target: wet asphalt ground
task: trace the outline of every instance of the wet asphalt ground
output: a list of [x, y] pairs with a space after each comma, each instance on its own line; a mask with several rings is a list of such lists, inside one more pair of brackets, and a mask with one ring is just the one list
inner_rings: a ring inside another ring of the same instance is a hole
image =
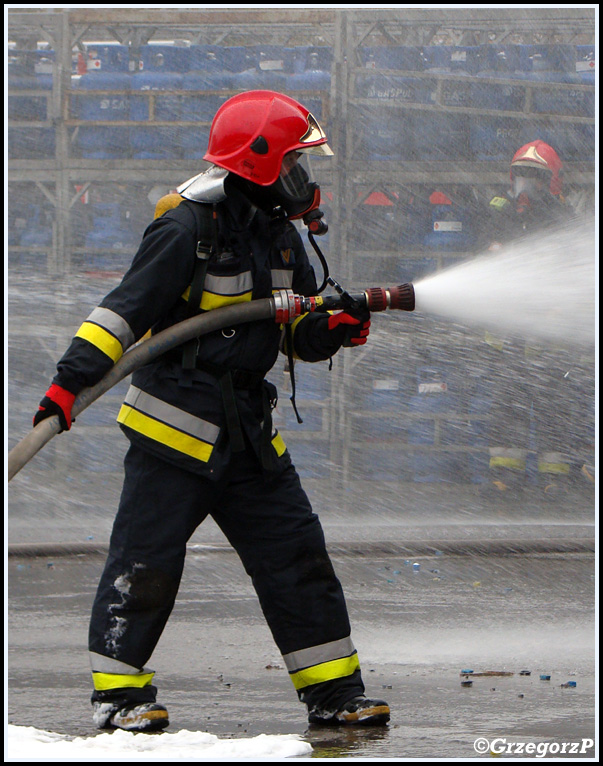
[[[393, 712], [390, 725], [372, 730], [310, 728], [262, 616], [254, 592], [238, 560], [209, 519], [192, 539], [177, 606], [151, 661], [162, 702], [170, 709], [170, 730], [206, 731], [223, 738], [296, 733], [312, 744], [314, 758], [373, 759], [470, 759], [495, 756], [522, 759], [528, 748], [547, 757], [592, 759], [598, 751], [596, 716], [596, 581], [595, 528], [591, 502], [525, 507], [520, 519], [514, 505], [457, 504], [456, 514], [446, 513], [459, 501], [450, 495], [435, 520], [408, 497], [412, 511], [401, 518], [388, 510], [367, 515], [368, 500], [345, 512], [327, 510], [321, 514], [334, 565], [345, 590], [368, 695], [387, 699]], [[46, 512], [36, 520], [19, 503], [30, 488], [16, 481], [6, 564], [8, 589], [8, 722], [76, 736], [94, 736], [89, 699], [91, 689], [86, 648], [89, 613], [101, 568], [113, 511], [89, 516]]]

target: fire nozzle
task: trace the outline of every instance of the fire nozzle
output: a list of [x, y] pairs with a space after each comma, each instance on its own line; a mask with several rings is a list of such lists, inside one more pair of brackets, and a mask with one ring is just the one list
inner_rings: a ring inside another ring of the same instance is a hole
[[292, 322], [303, 313], [347, 309], [366, 309], [371, 312], [379, 312], [388, 309], [411, 311], [415, 310], [415, 295], [413, 283], [405, 283], [395, 287], [385, 288], [380, 287], [370, 288], [360, 293], [351, 295], [344, 291], [328, 296], [313, 296], [309, 297], [294, 294], [291, 290], [277, 290], [273, 296], [275, 311], [274, 315], [276, 323], [283, 324]]
[[395, 287], [387, 288], [370, 288], [365, 291], [367, 307], [371, 312], [375, 312], [382, 311], [388, 308], [409, 311], [414, 311], [415, 307], [415, 295], [413, 283], [405, 283]]

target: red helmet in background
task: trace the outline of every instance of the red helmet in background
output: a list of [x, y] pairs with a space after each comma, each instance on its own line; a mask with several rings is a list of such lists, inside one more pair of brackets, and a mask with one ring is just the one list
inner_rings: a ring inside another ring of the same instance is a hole
[[260, 186], [270, 186], [278, 180], [285, 155], [293, 151], [329, 156], [333, 155], [324, 132], [310, 112], [296, 100], [280, 93], [264, 90], [257, 90], [239, 94], [226, 101], [217, 112], [211, 126], [208, 149], [204, 159]]
[[526, 144], [516, 151], [511, 162], [511, 183], [514, 184], [514, 179], [518, 176], [530, 174], [529, 168], [541, 172], [537, 174], [548, 181], [550, 194], [555, 195], [561, 194], [562, 188], [561, 174], [562, 163], [556, 151], [549, 145], [540, 139]]

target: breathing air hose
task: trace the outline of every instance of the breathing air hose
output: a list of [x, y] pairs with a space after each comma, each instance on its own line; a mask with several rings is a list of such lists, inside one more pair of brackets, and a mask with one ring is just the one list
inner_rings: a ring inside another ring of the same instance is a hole
[[[279, 324], [288, 324], [303, 313], [309, 312], [363, 307], [371, 311], [380, 311], [390, 308], [414, 311], [414, 289], [410, 283], [391, 288], [371, 288], [359, 294], [349, 295], [333, 281], [338, 290], [338, 295], [308, 297], [297, 295], [289, 290], [277, 290], [272, 297], [226, 306], [194, 316], [155, 335], [129, 349], [96, 385], [82, 390], [75, 400], [72, 410], [73, 419], [103, 394], [134, 371], [170, 350], [194, 338], [232, 326], [250, 322], [272, 319]], [[59, 418], [55, 414], [39, 422], [10, 452], [8, 458], [8, 478], [9, 482], [60, 430]]]

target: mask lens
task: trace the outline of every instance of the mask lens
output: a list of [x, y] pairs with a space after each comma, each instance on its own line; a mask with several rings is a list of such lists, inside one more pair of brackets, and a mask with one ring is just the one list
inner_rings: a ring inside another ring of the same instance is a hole
[[306, 164], [305, 158], [300, 154], [295, 151], [284, 157], [280, 179], [284, 190], [291, 198], [302, 200], [307, 198], [311, 192], [309, 176], [305, 166]]
[[319, 186], [311, 180], [309, 169], [306, 165], [306, 156], [295, 151], [286, 155], [283, 161], [280, 175], [278, 181], [271, 187], [275, 204], [282, 207], [290, 220], [301, 217], [319, 205], [320, 199]]
[[538, 178], [519, 176], [514, 177], [513, 189], [515, 197], [518, 197], [521, 193], [533, 198], [541, 196], [546, 192], [546, 188], [542, 180]]

